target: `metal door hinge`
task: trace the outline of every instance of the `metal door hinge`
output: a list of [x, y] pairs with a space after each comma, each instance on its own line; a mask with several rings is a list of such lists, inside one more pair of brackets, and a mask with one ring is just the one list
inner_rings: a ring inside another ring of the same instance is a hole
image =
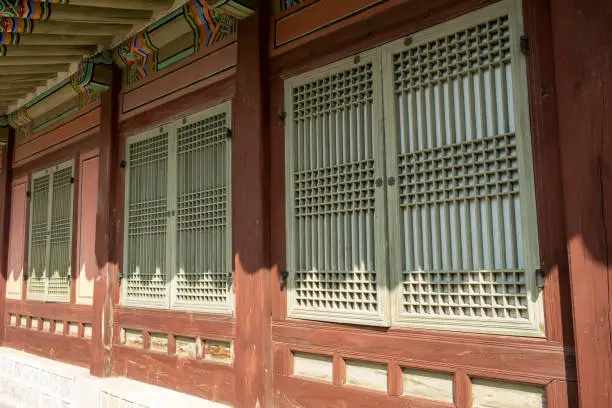
[[127, 165], [127, 164], [126, 160], [121, 160], [120, 163], [120, 167], [121, 169], [125, 169]]
[[522, 35], [520, 38], [520, 49], [523, 54], [529, 54], [530, 50], [530, 46], [529, 39], [527, 35]]
[[124, 278], [124, 274], [123, 271], [119, 271], [118, 273], [118, 277], [120, 283]]
[[234, 283], [234, 276], [233, 272], [229, 272], [227, 278], [227, 285], [230, 287], [232, 287]]
[[285, 270], [279, 272], [280, 290], [282, 291], [287, 285], [287, 281], [289, 276], [289, 272]]
[[32, 195], [31, 191], [27, 190], [29, 191], [26, 191], [26, 197], [29, 197], [27, 198], [31, 197], [31, 193]]
[[226, 137], [228, 138], [232, 138], [232, 130], [230, 128], [226, 128]]
[[287, 115], [287, 113], [283, 111], [284, 112], [279, 112], [278, 117], [278, 119], [279, 121], [284, 123], [286, 119]]
[[75, 178], [73, 177], [71, 177], [70, 182], [72, 184], [74, 184], [75, 180]]
[[538, 289], [539, 290], [543, 290], [545, 286], [546, 282], [546, 277], [547, 275], [544, 269], [540, 268], [535, 270], [535, 274], [536, 272], [536, 285]]

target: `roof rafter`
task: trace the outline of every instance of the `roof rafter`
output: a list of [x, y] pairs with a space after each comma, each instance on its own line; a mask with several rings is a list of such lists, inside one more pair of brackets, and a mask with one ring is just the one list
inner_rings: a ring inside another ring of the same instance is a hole
[[164, 12], [180, 4], [180, 0], [0, 0], [0, 111], [18, 108], [25, 99], [38, 92], [46, 92], [47, 86], [55, 87], [57, 83], [64, 83], [67, 74], [74, 74], [77, 64], [83, 60], [96, 59], [103, 50], [125, 39], [126, 35], [141, 29]]
[[77, 62], [81, 59], [81, 55], [59, 55], [55, 56], [7, 56], [0, 58], [0, 66], [23, 65], [35, 65], [58, 64]]
[[6, 45], [6, 57], [19, 57], [42, 56], [81, 56], [95, 53], [97, 50], [97, 46], [87, 45], [85, 46], [81, 45], [55, 45], [51, 47], [43, 45]]

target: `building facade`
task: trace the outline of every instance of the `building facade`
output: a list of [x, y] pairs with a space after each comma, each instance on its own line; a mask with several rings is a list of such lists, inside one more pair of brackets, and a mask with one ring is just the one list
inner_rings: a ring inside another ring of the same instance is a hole
[[[90, 385], [121, 378], [137, 381], [143, 395], [166, 389], [214, 403], [238, 407], [320, 407], [595, 408], [612, 406], [611, 218], [611, 104], [612, 35], [605, 25], [612, 12], [604, 0], [581, 4], [567, 0], [355, 0], [151, 2], [146, 8], [135, 1], [72, 1], [25, 1], [1, 6], [0, 104], [7, 108], [0, 122], [3, 150], [0, 178], [0, 316], [2, 389], [26, 390], [43, 377], [14, 373], [18, 359], [41, 357], [84, 369]], [[30, 45], [44, 34], [53, 41], [100, 41], [67, 72], [38, 88], [36, 77], [60, 71], [47, 54], [67, 45]], [[110, 390], [99, 384], [98, 407], [114, 406]], [[89, 406], [82, 400], [58, 397], [58, 406]], [[43, 373], [45, 359], [27, 366]], [[134, 406], [158, 406], [153, 402], [134, 402]], [[14, 388], [17, 376], [28, 386]], [[109, 43], [98, 39], [111, 31]]]

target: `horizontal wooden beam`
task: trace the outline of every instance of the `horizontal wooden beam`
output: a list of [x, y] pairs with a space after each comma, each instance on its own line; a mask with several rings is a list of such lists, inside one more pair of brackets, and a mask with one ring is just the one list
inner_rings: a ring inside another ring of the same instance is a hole
[[8, 56], [0, 57], [0, 66], [23, 65], [36, 65], [57, 64], [61, 64], [74, 62], [78, 62], [81, 58], [81, 56], [70, 55], [46, 56], [16, 56]]
[[60, 45], [51, 47], [35, 45], [6, 45], [6, 56], [11, 57], [38, 56], [66, 56], [70, 55], [79, 56], [83, 56], [95, 53], [97, 50], [97, 46], [80, 46]]
[[26, 82], [22, 81], [23, 82], [0, 82], [0, 95], [3, 91], [17, 89], [30, 89], [35, 88], [39, 86], [45, 85], [47, 81], [45, 80], [34, 80]]
[[0, 71], [0, 84], [30, 83], [31, 82], [45, 82], [49, 79], [55, 78], [55, 74], [51, 73], [48, 74], [30, 75], [13, 74], [5, 75]]
[[171, 8], [174, 2], [173, 0], [70, 0], [70, 5], [76, 5], [98, 7], [124, 9], [142, 9], [159, 10]]
[[114, 33], [107, 32], [97, 36], [89, 35], [76, 35], [75, 33], [63, 34], [47, 34], [35, 33], [23, 34], [19, 46], [26, 45], [59, 45], [82, 46], [90, 46], [93, 44], [99, 44], [105, 46], [109, 46], [112, 42], [114, 37]]
[[62, 4], [52, 4], [50, 16], [45, 13], [33, 13], [27, 8], [23, 8], [16, 13], [12, 10], [0, 9], [0, 17], [6, 17], [11, 18], [18, 17], [23, 19], [40, 20], [48, 20], [49, 18], [53, 21], [78, 21], [108, 23], [137, 24], [141, 24], [147, 22], [152, 18], [153, 12], [147, 9], [118, 9]]
[[66, 4], [54, 4], [52, 7], [51, 21], [80, 21], [104, 23], [137, 24], [143, 24], [151, 20], [153, 13], [148, 7], [137, 9], [122, 9], [98, 7], [73, 5], [72, 2], [70, 5]]
[[30, 92], [30, 90], [25, 90], [25, 91], [17, 89], [18, 90], [6, 90], [0, 91], [0, 100], [5, 100], [5, 101], [17, 99], [26, 94]]
[[126, 35], [132, 29], [131, 25], [118, 24], [102, 23], [69, 22], [67, 21], [36, 21], [33, 29], [33, 33], [42, 34], [57, 34], [70, 35], [93, 36]]
[[13, 85], [0, 85], [0, 98], [1, 98], [6, 95], [16, 93], [28, 93], [34, 91], [39, 85], [24, 86], [23, 84], [15, 84]]
[[0, 93], [0, 101], [6, 102], [9, 103], [15, 102], [29, 94], [31, 92], [25, 92], [21, 93], [11, 94], [5, 96], [1, 91]]
[[70, 68], [70, 64], [50, 64], [46, 65], [17, 66], [5, 66], [0, 69], [0, 78], [6, 75], [29, 74], [55, 74], [59, 72], [67, 72]]

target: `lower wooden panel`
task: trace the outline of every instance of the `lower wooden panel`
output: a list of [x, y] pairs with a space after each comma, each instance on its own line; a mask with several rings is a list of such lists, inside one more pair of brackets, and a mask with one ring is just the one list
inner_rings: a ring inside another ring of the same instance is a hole
[[61, 303], [50, 303], [30, 301], [12, 301], [8, 300], [6, 306], [6, 313], [27, 316], [64, 321], [70, 321], [82, 323], [87, 323], [91, 324], [92, 320], [92, 307], [85, 305], [76, 305]]
[[146, 351], [115, 345], [113, 349], [113, 375], [124, 376], [136, 380], [190, 394], [209, 400], [232, 405], [234, 401], [234, 383], [235, 379], [233, 367], [211, 363], [180, 358], [150, 351]]
[[378, 407], [393, 408], [397, 407], [424, 408], [453, 408], [454, 404], [442, 403], [419, 398], [397, 397], [387, 395], [381, 392], [369, 391], [346, 386], [341, 387], [329, 384], [275, 374], [274, 378], [276, 390], [275, 396], [275, 407], [280, 408], [292, 408], [296, 407], [307, 408], [318, 408], [322, 407], [331, 408], [365, 408]]
[[[513, 382], [519, 382], [545, 385], [554, 380], [572, 381], [576, 379], [575, 360], [572, 352], [566, 351], [562, 345], [538, 339], [527, 339], [493, 336], [441, 333], [431, 333], [416, 331], [383, 330], [301, 322], [274, 322], [272, 330], [275, 349], [282, 348], [318, 354], [337, 354], [345, 358], [382, 363], [393, 363], [401, 366], [447, 372], [454, 372], [461, 370], [470, 377], [491, 378]], [[282, 373], [288, 365], [280, 361], [275, 361], [276, 373]]]
[[90, 363], [90, 357], [91, 341], [86, 339], [42, 332], [28, 329], [13, 327], [7, 327], [6, 346], [29, 353], [79, 366], [88, 368]]
[[235, 327], [234, 318], [230, 316], [209, 315], [198, 313], [175, 311], [132, 308], [116, 308], [114, 321], [116, 330], [124, 328], [147, 330], [155, 332], [171, 333], [175, 335], [200, 336], [220, 340], [231, 339], [234, 337]]

